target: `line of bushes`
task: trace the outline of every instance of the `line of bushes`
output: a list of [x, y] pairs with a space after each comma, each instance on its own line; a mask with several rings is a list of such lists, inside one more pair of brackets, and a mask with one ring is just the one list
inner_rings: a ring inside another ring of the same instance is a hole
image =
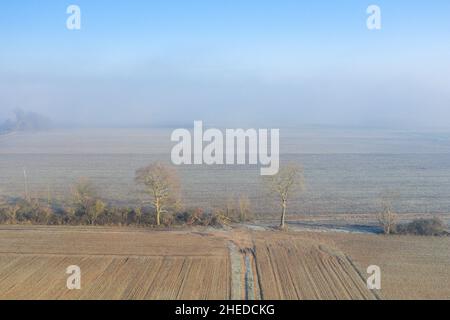
[[[48, 204], [44, 201], [36, 199], [27, 200], [21, 198], [10, 201], [3, 202], [0, 206], [0, 224], [24, 224], [47, 225], [86, 225], [109, 226], [145, 226], [149, 227], [157, 225], [155, 213], [154, 209], [150, 206], [128, 207], [118, 207], [106, 204], [100, 200], [96, 200], [91, 206], [83, 208], [56, 203]], [[161, 225], [166, 227], [187, 225], [188, 226], [205, 226], [222, 227], [234, 222], [242, 222], [239, 216], [232, 215], [228, 216], [225, 214], [226, 210], [214, 209], [191, 208], [173, 213], [166, 213], [162, 215], [161, 221]]]
[[95, 187], [87, 179], [82, 179], [74, 185], [70, 199], [66, 203], [49, 200], [16, 198], [16, 199], [0, 199], [0, 224], [29, 224], [52, 225], [75, 225], [126, 226], [130, 225], [141, 226], [152, 226], [161, 225], [166, 227], [186, 225], [193, 226], [208, 226], [221, 227], [234, 222], [241, 222], [249, 220], [251, 216], [250, 203], [248, 198], [231, 199], [225, 204], [224, 208], [208, 209], [199, 208], [181, 209], [180, 206], [173, 210], [165, 210], [161, 215], [158, 224], [155, 207], [151, 204], [133, 207], [121, 207], [106, 203], [98, 196]]
[[[109, 226], [146, 226], [148, 227], [157, 225], [155, 211], [151, 206], [127, 207], [118, 207], [110, 205], [106, 205], [103, 201], [97, 200], [89, 207], [81, 208], [70, 205], [65, 205], [56, 203], [48, 204], [44, 201], [36, 199], [27, 200], [21, 198], [8, 202], [4, 202], [0, 207], [0, 224], [24, 224], [47, 225], [86, 225]], [[191, 208], [173, 213], [166, 213], [162, 215], [161, 221], [161, 225], [166, 227], [187, 225], [188, 226], [205, 226], [222, 227], [230, 224], [234, 222], [243, 222], [240, 216], [234, 215], [225, 215], [226, 210], [214, 209]]]

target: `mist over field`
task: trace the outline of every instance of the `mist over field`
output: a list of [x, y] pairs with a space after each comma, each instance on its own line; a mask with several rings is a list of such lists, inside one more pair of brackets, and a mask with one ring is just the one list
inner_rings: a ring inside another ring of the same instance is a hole
[[73, 31], [65, 29], [65, 6], [60, 3], [45, 0], [38, 5], [28, 0], [4, 5], [0, 13], [0, 38], [2, 49], [0, 55], [0, 119], [5, 120], [16, 107], [45, 115], [61, 126], [116, 127], [188, 126], [195, 120], [202, 120], [212, 126], [230, 126], [294, 127], [301, 125], [326, 125], [417, 129], [424, 128], [450, 127], [450, 46], [448, 40], [449, 20], [446, 14], [450, 10], [448, 1], [435, 1], [431, 8], [417, 2], [401, 1], [394, 4], [387, 1], [378, 1], [383, 10], [383, 28], [378, 31], [366, 30], [366, 3], [354, 0], [343, 4], [327, 1], [323, 4], [286, 1], [276, 6], [264, 1], [233, 1], [232, 5], [227, 1], [185, 3], [181, 1], [143, 3], [135, 1], [131, 7], [124, 8], [126, 1], [76, 1], [82, 10], [82, 29]]
[[[0, 300], [179, 300], [175, 304], [157, 303], [145, 311], [150, 314], [168, 313], [166, 318], [247, 316], [276, 317], [296, 313], [307, 305], [279, 304], [277, 300], [321, 300], [450, 299], [450, 1], [366, 0], [151, 0], [17, 0], [0, 3]], [[316, 314], [328, 309], [312, 306]], [[197, 304], [194, 300], [216, 300]]]
[[[402, 213], [450, 213], [450, 144], [450, 131], [441, 133], [355, 129], [329, 128], [281, 129], [280, 159], [282, 164], [290, 162], [301, 164], [305, 172], [305, 192], [289, 201], [292, 215], [306, 214], [353, 213], [374, 213], [380, 210], [380, 196], [386, 192], [396, 192], [399, 196], [395, 204], [396, 211]], [[23, 168], [26, 168], [31, 196], [46, 199], [49, 195], [56, 200], [70, 199], [73, 185], [80, 177], [89, 178], [101, 191], [99, 195], [107, 201], [123, 205], [138, 205], [147, 197], [139, 191], [134, 181], [134, 176], [137, 169], [155, 161], [171, 163], [170, 152], [174, 144], [170, 140], [171, 129], [56, 129], [37, 133], [25, 132], [0, 138], [0, 191], [12, 197], [24, 194]], [[252, 203], [252, 211], [260, 217], [276, 216], [278, 209], [264, 187], [257, 166], [227, 166], [185, 165], [176, 167], [182, 179], [182, 191], [185, 207], [222, 208], [232, 196], [247, 195]]]
[[[73, 181], [82, 176], [90, 178], [102, 188], [104, 198], [124, 203], [140, 201], [133, 179], [135, 170], [155, 160], [170, 162], [170, 128], [192, 128], [194, 120], [202, 120], [207, 127], [234, 128], [281, 128], [281, 161], [300, 163], [305, 167], [307, 187], [302, 198], [294, 200], [293, 210], [300, 213], [371, 212], [378, 210], [378, 196], [383, 191], [400, 189], [399, 212], [450, 212], [448, 175], [450, 163], [450, 44], [447, 40], [450, 26], [448, 1], [436, 1], [432, 8], [416, 2], [400, 1], [395, 4], [380, 0], [383, 22], [381, 30], [367, 30], [367, 4], [354, 0], [343, 4], [328, 0], [326, 4], [286, 1], [276, 6], [266, 1], [215, 1], [134, 3], [77, 0], [82, 13], [81, 30], [68, 30], [65, 26], [67, 16], [64, 4], [44, 0], [38, 6], [31, 0], [5, 4], [0, 12], [1, 57], [0, 64], [0, 132], [18, 134], [0, 137], [0, 189], [13, 197], [23, 193], [22, 170], [27, 169], [31, 192], [40, 197], [51, 192], [56, 197], [68, 196]], [[208, 206], [246, 189], [260, 214], [274, 211], [262, 201], [266, 198], [254, 167], [200, 167], [179, 167], [183, 176], [185, 197], [189, 205]]]

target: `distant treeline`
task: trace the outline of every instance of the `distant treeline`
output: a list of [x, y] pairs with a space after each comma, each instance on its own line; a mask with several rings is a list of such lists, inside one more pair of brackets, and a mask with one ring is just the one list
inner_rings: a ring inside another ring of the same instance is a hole
[[14, 112], [14, 119], [9, 119], [0, 124], [0, 134], [4, 134], [13, 132], [18, 131], [36, 131], [48, 129], [51, 127], [51, 121], [46, 117], [40, 114], [32, 112], [26, 112], [21, 109], [15, 109]]

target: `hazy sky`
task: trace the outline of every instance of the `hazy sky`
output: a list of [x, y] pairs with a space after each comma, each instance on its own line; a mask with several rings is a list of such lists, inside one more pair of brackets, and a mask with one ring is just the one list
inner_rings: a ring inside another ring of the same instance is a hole
[[[2, 3], [0, 10], [0, 119], [9, 116], [11, 110], [17, 107], [46, 114], [56, 122], [89, 125], [126, 125], [185, 124], [200, 119], [211, 125], [258, 125], [273, 126], [309, 124], [325, 124], [371, 126], [450, 126], [450, 0], [420, 1], [392, 1], [330, 0], [326, 1], [274, 0], [178, 0], [143, 1], [131, 0], [16, 0]], [[372, 32], [366, 28], [367, 8], [370, 4], [380, 5], [382, 14], [382, 30]], [[71, 31], [66, 28], [67, 8], [71, 3], [81, 7], [81, 31]]]

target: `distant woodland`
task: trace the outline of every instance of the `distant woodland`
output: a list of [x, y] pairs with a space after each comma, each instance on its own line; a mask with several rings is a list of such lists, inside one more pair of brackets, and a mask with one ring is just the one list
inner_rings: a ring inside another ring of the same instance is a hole
[[43, 130], [47, 129], [51, 127], [51, 121], [46, 117], [40, 114], [32, 112], [26, 112], [21, 109], [15, 109], [14, 112], [14, 119], [8, 119], [2, 123], [0, 123], [0, 134], [5, 134], [18, 131], [36, 131]]

